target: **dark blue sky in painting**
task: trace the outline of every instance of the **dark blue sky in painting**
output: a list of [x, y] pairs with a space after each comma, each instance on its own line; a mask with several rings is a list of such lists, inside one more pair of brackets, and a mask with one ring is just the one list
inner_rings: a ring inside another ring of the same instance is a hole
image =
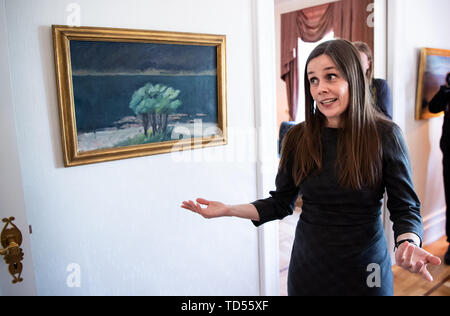
[[72, 72], [85, 71], [103, 73], [135, 73], [142, 72], [152, 69], [162, 70], [172, 72], [180, 71], [198, 73], [215, 71], [217, 66], [217, 52], [215, 46], [204, 46], [144, 43], [133, 43], [90, 41], [79, 41], [71, 40], [70, 44]]

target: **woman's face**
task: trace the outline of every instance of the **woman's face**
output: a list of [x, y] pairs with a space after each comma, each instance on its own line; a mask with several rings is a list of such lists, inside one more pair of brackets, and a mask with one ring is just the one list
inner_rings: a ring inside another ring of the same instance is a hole
[[341, 116], [347, 109], [349, 105], [349, 85], [334, 63], [329, 56], [323, 54], [311, 60], [307, 66], [307, 73], [310, 86], [310, 92], [312, 96], [316, 101], [317, 106], [319, 110], [327, 119], [327, 127], [331, 127], [336, 128], [340, 127], [340, 122]]

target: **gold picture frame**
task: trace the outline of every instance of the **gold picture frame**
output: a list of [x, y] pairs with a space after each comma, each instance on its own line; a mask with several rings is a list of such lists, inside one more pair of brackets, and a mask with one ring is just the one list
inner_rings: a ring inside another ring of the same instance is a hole
[[[53, 25], [52, 29], [63, 158], [66, 167], [200, 148], [227, 144], [226, 50], [226, 35], [219, 35], [92, 27], [74, 27]], [[195, 124], [208, 127], [209, 133], [205, 129], [192, 128]], [[183, 132], [177, 133], [177, 128]]]
[[416, 120], [422, 120], [442, 116], [444, 112], [438, 113], [431, 113], [428, 108], [429, 103], [433, 97], [439, 90], [440, 86], [444, 85], [446, 75], [450, 70], [450, 50], [429, 48], [421, 48], [420, 61], [418, 80], [415, 117]]

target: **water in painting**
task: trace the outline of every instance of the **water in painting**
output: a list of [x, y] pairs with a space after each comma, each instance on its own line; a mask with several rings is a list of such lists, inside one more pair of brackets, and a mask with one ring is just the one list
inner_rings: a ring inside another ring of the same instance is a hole
[[[220, 133], [218, 129], [217, 51], [215, 46], [148, 43], [107, 42], [97, 41], [79, 41], [71, 40], [70, 47], [75, 113], [79, 152], [161, 142], [176, 139], [184, 136], [177, 134], [177, 130], [189, 130], [189, 137], [211, 136]], [[193, 125], [201, 123], [200, 130]]]

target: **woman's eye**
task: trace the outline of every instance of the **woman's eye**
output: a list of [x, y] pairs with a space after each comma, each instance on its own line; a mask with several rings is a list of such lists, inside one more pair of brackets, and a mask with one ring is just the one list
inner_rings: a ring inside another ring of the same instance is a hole
[[318, 78], [311, 78], [310, 80], [310, 84], [316, 84], [318, 80], [316, 79]]
[[337, 78], [338, 77], [334, 74], [328, 74], [327, 76], [328, 80], [333, 80]]

